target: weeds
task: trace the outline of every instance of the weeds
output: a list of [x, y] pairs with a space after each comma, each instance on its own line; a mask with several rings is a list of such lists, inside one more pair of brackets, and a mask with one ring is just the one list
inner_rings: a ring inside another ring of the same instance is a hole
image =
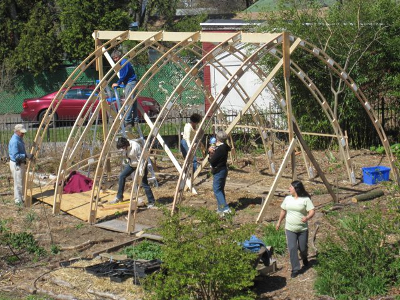
[[285, 254], [286, 250], [286, 238], [285, 233], [283, 229], [276, 230], [275, 226], [274, 225], [270, 223], [264, 229], [264, 235], [262, 239], [266, 245], [271, 246], [272, 246], [274, 250], [274, 254], [281, 255]]
[[123, 249], [122, 254], [127, 254], [128, 257], [134, 259], [144, 259], [146, 260], [161, 259], [162, 257], [161, 245], [153, 242], [148, 241], [144, 241], [134, 246], [130, 246]]
[[331, 233], [321, 244], [321, 251], [319, 255], [319, 263], [316, 268], [318, 276], [315, 282], [315, 286], [318, 293], [331, 296], [337, 299], [366, 299], [375, 295], [384, 295], [392, 284], [399, 283], [398, 271], [400, 264], [400, 259], [398, 255], [398, 250], [387, 242], [387, 237], [395, 232], [399, 233], [398, 225], [392, 215], [383, 215], [379, 207], [375, 207], [368, 210], [348, 214], [340, 220], [331, 218], [332, 225], [336, 227], [336, 231]]

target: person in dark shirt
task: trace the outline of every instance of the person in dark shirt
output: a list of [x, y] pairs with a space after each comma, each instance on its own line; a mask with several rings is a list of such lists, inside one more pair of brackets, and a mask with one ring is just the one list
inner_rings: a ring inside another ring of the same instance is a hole
[[[133, 67], [131, 63], [127, 61], [126, 57], [120, 61], [120, 65], [124, 67], [122, 67], [119, 72], [120, 77], [118, 81], [112, 85], [113, 88], [117, 87], [123, 84], [125, 86], [124, 91], [125, 101], [128, 101], [128, 96], [135, 87], [137, 83], [137, 77]], [[126, 125], [131, 124], [133, 125], [136, 122], [138, 122], [137, 101], [135, 101], [131, 107], [128, 113], [125, 118]], [[122, 58], [122, 53], [118, 50], [114, 50], [111, 56], [114, 62], [116, 63]]]
[[231, 149], [229, 145], [226, 144], [227, 134], [223, 131], [218, 131], [216, 135], [217, 140], [216, 145], [208, 149], [210, 155], [209, 160], [212, 168], [213, 180], [213, 188], [214, 194], [216, 198], [218, 207], [217, 210], [218, 213], [223, 216], [232, 212], [226, 202], [225, 194], [224, 190], [228, 172], [228, 168], [227, 164], [228, 154]]

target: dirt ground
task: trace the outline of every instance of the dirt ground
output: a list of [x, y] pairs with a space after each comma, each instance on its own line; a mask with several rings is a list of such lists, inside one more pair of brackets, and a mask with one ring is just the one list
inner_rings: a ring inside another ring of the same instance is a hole
[[[0, 291], [18, 298], [33, 292], [45, 292], [51, 295], [74, 295], [71, 299], [110, 299], [108, 294], [119, 295], [117, 299], [141, 299], [143, 295], [140, 287], [132, 285], [131, 281], [111, 284], [109, 279], [100, 279], [86, 273], [80, 269], [83, 265], [94, 264], [97, 260], [81, 261], [71, 269], [60, 268], [59, 262], [76, 258], [92, 258], [94, 253], [132, 239], [128, 234], [109, 231], [90, 225], [63, 212], [58, 215], [53, 215], [51, 206], [36, 201], [32, 208], [23, 208], [15, 206], [12, 200], [12, 182], [7, 162], [0, 165], [1, 179], [0, 220], [7, 220], [7, 226], [14, 232], [28, 231], [32, 233], [42, 247], [48, 251], [48, 255], [37, 261], [31, 261], [32, 256], [21, 254], [18, 261], [11, 263], [5, 259], [12, 254], [6, 246], [0, 246]], [[270, 174], [265, 156], [261, 154], [249, 154], [238, 157], [228, 175], [226, 194], [228, 203], [236, 212], [233, 222], [242, 224], [255, 221], [260, 211], [263, 198], [267, 196], [268, 187], [272, 185], [275, 177]], [[256, 282], [254, 288], [260, 299], [322, 299], [314, 294], [313, 284], [316, 274], [313, 266], [316, 262], [315, 249], [310, 245], [309, 253], [311, 268], [296, 278], [290, 279], [290, 267], [288, 255], [276, 257], [278, 270], [263, 280]], [[356, 173], [357, 185], [350, 184], [338, 153], [327, 151], [322, 151], [314, 153], [328, 179], [332, 184], [341, 203], [350, 203], [350, 197], [381, 186], [370, 186], [362, 183], [361, 167], [365, 166], [388, 165], [387, 159], [380, 155], [376, 155], [367, 150], [351, 151]], [[296, 156], [297, 162], [296, 169], [299, 179], [303, 181], [307, 189], [311, 194], [317, 213], [309, 224], [311, 238], [318, 222], [320, 229], [317, 235], [317, 246], [319, 238], [328, 228], [322, 209], [333, 202], [320, 178], [309, 180], [301, 154]], [[159, 206], [171, 207], [177, 179], [177, 173], [170, 161], [158, 159], [159, 171], [157, 175], [160, 187], [153, 189]], [[199, 195], [184, 194], [183, 205], [204, 206], [212, 210], [216, 210], [216, 201], [213, 194], [208, 170], [206, 169], [195, 183]], [[259, 228], [270, 222], [276, 222], [280, 211], [279, 207], [291, 182], [290, 165], [286, 169], [284, 175], [279, 181], [278, 188], [281, 192], [276, 194], [267, 206]], [[140, 209], [137, 215], [138, 223], [156, 227], [163, 213], [158, 209]], [[89, 241], [103, 241], [81, 250], [77, 249], [66, 250]], [[51, 244], [66, 249], [57, 254], [50, 254]], [[277, 149], [276, 159], [278, 166], [284, 154], [284, 149]], [[117, 214], [114, 218], [125, 219], [124, 214]]]

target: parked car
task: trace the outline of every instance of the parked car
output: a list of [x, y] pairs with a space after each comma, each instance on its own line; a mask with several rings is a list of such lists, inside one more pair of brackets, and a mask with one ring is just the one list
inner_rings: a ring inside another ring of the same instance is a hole
[[[93, 91], [96, 86], [73, 86], [68, 91], [56, 111], [54, 117], [57, 120], [74, 120], [77, 118], [85, 103]], [[58, 91], [54, 92], [38, 98], [28, 98], [23, 101], [23, 110], [21, 114], [22, 120], [34, 122], [36, 121], [41, 122], [48, 107]], [[152, 98], [139, 96], [137, 100], [139, 104], [148, 115], [153, 118], [153, 117], [157, 116], [160, 110], [160, 106], [156, 100]], [[116, 106], [115, 98], [109, 98], [107, 104]], [[143, 119], [143, 118], [139, 110], [138, 113], [139, 119]], [[96, 107], [98, 103], [98, 100], [96, 100]]]

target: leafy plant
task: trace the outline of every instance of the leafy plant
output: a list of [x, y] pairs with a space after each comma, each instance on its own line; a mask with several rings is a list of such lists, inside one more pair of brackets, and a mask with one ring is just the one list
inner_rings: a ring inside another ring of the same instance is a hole
[[244, 250], [241, 244], [244, 240], [248, 239], [254, 226], [246, 226], [234, 227], [231, 217], [221, 218], [214, 212], [204, 209], [180, 208], [178, 213], [171, 217], [165, 210], [165, 218], [162, 222], [160, 230], [165, 244], [162, 246], [163, 256], [163, 262], [161, 271], [149, 277], [145, 282], [145, 287], [149, 290], [148, 297], [152, 299], [254, 299], [248, 288], [252, 286], [256, 271], [252, 265], [255, 255]]
[[58, 245], [54, 244], [53, 245], [52, 243], [51, 248], [50, 250], [52, 254], [59, 254], [60, 252], [60, 247]]
[[30, 210], [27, 214], [25, 218], [25, 219], [27, 223], [31, 223], [37, 219], [37, 215], [34, 211]]
[[134, 259], [146, 259], [144, 260], [160, 259], [162, 256], [161, 245], [153, 242], [148, 241], [144, 241], [134, 246], [130, 246], [123, 249], [122, 254], [127, 254], [128, 257]]
[[400, 279], [396, 277], [400, 260], [398, 256], [398, 250], [387, 242], [387, 236], [399, 230], [394, 223], [392, 216], [383, 216], [379, 207], [355, 213], [350, 213], [339, 221], [331, 224], [336, 224], [336, 231], [330, 233], [326, 239], [320, 243], [321, 251], [319, 255], [319, 263], [316, 268], [318, 276], [315, 283], [316, 290], [321, 294], [329, 295], [337, 299], [366, 299], [375, 295], [384, 295], [390, 286]]
[[279, 255], [281, 255], [285, 254], [287, 248], [286, 239], [285, 233], [283, 229], [276, 230], [275, 226], [272, 224], [268, 224], [264, 229], [264, 234], [262, 239], [266, 245], [274, 247], [273, 248], [275, 253]]
[[83, 228], [84, 224], [85, 223], [80, 223], [76, 225], [75, 228], [75, 229], [79, 230], [79, 229]]

